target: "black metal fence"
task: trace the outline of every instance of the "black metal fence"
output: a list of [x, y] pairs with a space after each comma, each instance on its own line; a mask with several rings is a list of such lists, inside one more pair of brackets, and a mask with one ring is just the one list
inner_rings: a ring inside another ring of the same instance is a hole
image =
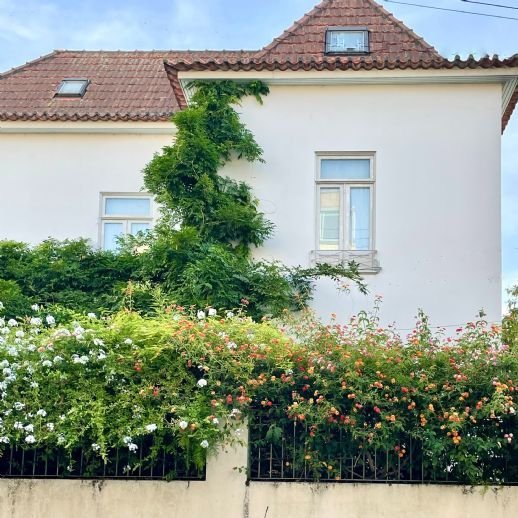
[[[446, 456], [438, 457], [430, 452], [425, 451], [421, 442], [401, 434], [398, 445], [389, 450], [363, 449], [357, 442], [353, 442], [350, 435], [342, 429], [326, 434], [315, 449], [311, 449], [307, 440], [311, 431], [307, 425], [294, 422], [280, 430], [272, 419], [264, 415], [259, 415], [250, 421], [250, 436], [249, 467], [251, 480], [262, 481], [300, 481], [394, 483], [443, 483], [462, 484], [469, 483], [461, 469]], [[493, 455], [488, 465], [479, 465], [487, 482], [497, 484], [518, 484], [518, 458]]]
[[187, 455], [169, 453], [164, 449], [155, 450], [151, 459], [147, 458], [154, 446], [141, 442], [137, 451], [131, 452], [126, 448], [118, 448], [110, 451], [105, 462], [96, 452], [91, 449], [76, 449], [70, 452], [60, 449], [45, 450], [41, 449], [33, 449], [12, 445], [2, 450], [0, 460], [0, 477], [23, 478], [133, 479], [144, 480], [205, 480], [205, 469], [198, 469]]

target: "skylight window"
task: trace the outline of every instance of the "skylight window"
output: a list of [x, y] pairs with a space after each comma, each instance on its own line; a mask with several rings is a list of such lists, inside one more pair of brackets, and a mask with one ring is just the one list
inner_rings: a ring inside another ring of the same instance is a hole
[[67, 97], [81, 97], [85, 94], [88, 84], [89, 83], [87, 79], [64, 79], [60, 84], [56, 92], [56, 96]]
[[329, 27], [326, 32], [326, 53], [331, 54], [364, 54], [369, 52], [369, 33], [367, 28], [359, 27]]

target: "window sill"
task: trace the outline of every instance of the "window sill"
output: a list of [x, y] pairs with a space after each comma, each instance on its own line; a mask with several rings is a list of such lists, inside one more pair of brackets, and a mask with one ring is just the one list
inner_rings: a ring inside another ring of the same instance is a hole
[[363, 274], [376, 274], [381, 271], [376, 250], [313, 250], [311, 253], [311, 260], [312, 264], [323, 263], [335, 265], [342, 264], [346, 264], [350, 262], [354, 262], [358, 264], [359, 272]]

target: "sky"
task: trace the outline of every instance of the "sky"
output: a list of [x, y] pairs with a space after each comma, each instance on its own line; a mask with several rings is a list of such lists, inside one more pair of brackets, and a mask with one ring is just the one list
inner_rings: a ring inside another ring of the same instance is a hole
[[[314, 6], [320, 0], [83, 0], [76, 3], [69, 0], [0, 0], [0, 72], [58, 49], [148, 50], [154, 49], [257, 49], [267, 44]], [[433, 10], [377, 0], [439, 51], [443, 56], [450, 57], [458, 54], [464, 57], [471, 53], [478, 57], [495, 53], [506, 57], [518, 52], [518, 20], [509, 20]], [[518, 282], [518, 109], [502, 138], [502, 195], [503, 279], [504, 289]], [[400, 0], [414, 3], [518, 18], [518, 0], [502, 0], [492, 2], [517, 8], [505, 9], [478, 5], [459, 0]]]

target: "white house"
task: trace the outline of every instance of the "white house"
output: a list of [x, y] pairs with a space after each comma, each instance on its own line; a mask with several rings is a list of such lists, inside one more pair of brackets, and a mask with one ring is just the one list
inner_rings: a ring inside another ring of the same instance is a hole
[[111, 247], [115, 234], [138, 231], [152, 224], [156, 215], [150, 197], [142, 192], [142, 168], [175, 134], [169, 116], [189, 102], [188, 82], [199, 79], [262, 79], [272, 90], [262, 106], [247, 98], [239, 111], [264, 151], [265, 164], [232, 163], [223, 172], [252, 184], [265, 212], [276, 225], [276, 233], [256, 255], [297, 265], [354, 259], [361, 264], [371, 295], [338, 293], [328, 282], [320, 282], [314, 305], [323, 316], [335, 311], [341, 318], [370, 307], [375, 294], [383, 295], [382, 319], [404, 329], [411, 326], [418, 306], [431, 315], [433, 325], [455, 326], [469, 320], [483, 307], [491, 321], [499, 320], [501, 307], [500, 170], [500, 137], [518, 99], [518, 54], [508, 59], [490, 58], [447, 61], [432, 47], [372, 0], [325, 0], [260, 51], [159, 51], [113, 52], [57, 51], [0, 75], [0, 175], [3, 195], [0, 207], [0, 237], [35, 242], [47, 238], [87, 237], [100, 246]]

